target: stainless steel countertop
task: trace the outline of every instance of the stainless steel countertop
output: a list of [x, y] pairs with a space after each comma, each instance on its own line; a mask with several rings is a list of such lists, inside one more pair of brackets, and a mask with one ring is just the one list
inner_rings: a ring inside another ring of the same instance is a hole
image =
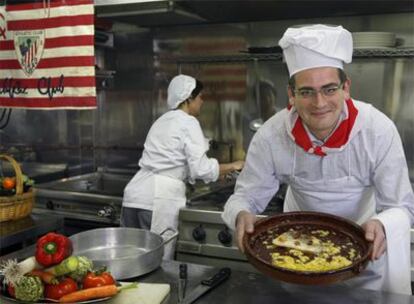
[[[64, 163], [57, 163], [49, 164], [51, 163], [29, 162], [20, 162], [22, 172], [31, 178], [35, 180], [36, 184], [67, 177], [69, 168], [68, 164]], [[10, 175], [14, 175], [14, 170], [10, 164], [6, 164], [3, 169], [3, 173], [7, 176]]]
[[[379, 303], [384, 304], [405, 304], [414, 303], [414, 297], [406, 295], [360, 289], [352, 289], [340, 286], [331, 285], [329, 286], [307, 286], [284, 283], [265, 276], [261, 274], [237, 271], [233, 271], [231, 277], [226, 281], [197, 300], [196, 304], [205, 304], [218, 303], [225, 304], [229, 303], [246, 304], [260, 303], [263, 304], [272, 303], [295, 304], [299, 303], [304, 304], [365, 304], [370, 303], [375, 304]], [[149, 283], [169, 283], [171, 286], [171, 291], [162, 304], [175, 304], [179, 301], [177, 296], [179, 267], [180, 262], [174, 261], [163, 261], [160, 268], [146, 275], [128, 280]], [[218, 268], [207, 266], [187, 263], [188, 267], [188, 282], [187, 293], [202, 280], [218, 271]], [[29, 247], [9, 255], [1, 257], [0, 261], [5, 258], [22, 258], [26, 257], [35, 249]], [[2, 298], [2, 303], [12, 303]]]
[[2, 222], [0, 226], [0, 249], [3, 249], [9, 246], [22, 243], [21, 244], [25, 245], [30, 241], [48, 232], [53, 231], [58, 231], [63, 229], [63, 225], [64, 221], [62, 217], [38, 214], [33, 214], [33, 213], [27, 217], [18, 220], [12, 221]]
[[[403, 304], [414, 303], [414, 297], [406, 295], [360, 289], [352, 289], [340, 286], [307, 286], [284, 283], [270, 278], [258, 273], [252, 273], [237, 271], [233, 271], [231, 277], [226, 281], [197, 300], [196, 304], [227, 303], [248, 304], [259, 303], [264, 304], [271, 303], [298, 304], [319, 304], [326, 303], [343, 304], [376, 303]], [[163, 261], [162, 267], [152, 273], [140, 278], [137, 281], [151, 283], [171, 283], [171, 293], [163, 304], [166, 303], [170, 304], [177, 303], [177, 287], [179, 267], [180, 262], [174, 261]], [[194, 264], [188, 264], [188, 292], [203, 279], [215, 273], [219, 268]]]

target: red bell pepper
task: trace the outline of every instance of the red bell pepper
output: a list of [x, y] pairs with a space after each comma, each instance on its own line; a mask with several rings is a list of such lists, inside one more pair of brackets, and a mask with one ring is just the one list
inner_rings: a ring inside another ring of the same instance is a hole
[[50, 232], [38, 239], [36, 246], [36, 251], [35, 255], [37, 262], [41, 264], [46, 267], [58, 264], [62, 261], [67, 257], [71, 255], [73, 250], [71, 240], [65, 236], [57, 233]]

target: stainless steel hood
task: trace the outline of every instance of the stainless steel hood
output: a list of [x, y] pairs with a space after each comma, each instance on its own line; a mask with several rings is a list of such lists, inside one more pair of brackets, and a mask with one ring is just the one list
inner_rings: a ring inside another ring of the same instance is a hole
[[399, 1], [395, 0], [391, 1], [365, 0], [333, 0], [329, 1], [323, 0], [243, 0], [215, 0], [129, 0], [95, 0], [96, 13], [100, 17], [107, 17], [114, 20], [133, 24], [144, 27], [152, 27], [176, 25], [196, 24], [229, 23], [267, 21], [287, 19], [333, 17], [359, 15], [386, 14], [390, 13], [413, 12], [414, 8], [412, 0]]
[[168, 0], [159, 0], [155, 1], [147, 0], [95, 0], [95, 4], [96, 12], [98, 17], [109, 17], [122, 22], [131, 23], [146, 27], [156, 26], [177, 25], [204, 23], [206, 20], [198, 15], [180, 7], [179, 2]]

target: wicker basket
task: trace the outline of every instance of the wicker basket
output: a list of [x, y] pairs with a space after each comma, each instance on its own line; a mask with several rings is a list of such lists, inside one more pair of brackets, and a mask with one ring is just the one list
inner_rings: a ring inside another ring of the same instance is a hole
[[16, 220], [28, 216], [31, 212], [33, 208], [34, 202], [34, 196], [35, 192], [32, 187], [28, 192], [23, 193], [23, 178], [21, 169], [19, 165], [12, 157], [2, 154], [0, 154], [0, 160], [4, 160], [10, 162], [15, 172], [16, 176], [16, 194], [12, 196], [0, 196], [0, 222], [12, 220]]

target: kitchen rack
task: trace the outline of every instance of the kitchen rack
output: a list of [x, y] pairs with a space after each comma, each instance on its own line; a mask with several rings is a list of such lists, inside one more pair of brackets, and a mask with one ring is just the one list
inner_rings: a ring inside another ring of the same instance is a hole
[[115, 73], [116, 73], [115, 71], [111, 70], [102, 70], [96, 69], [95, 72], [95, 76], [99, 78], [113, 78]]
[[103, 89], [112, 88], [113, 86], [113, 81], [114, 75], [116, 72], [112, 70], [102, 70], [96, 69], [95, 71], [96, 83], [97, 89]]
[[414, 48], [385, 48], [381, 49], [381, 48], [376, 49], [372, 48], [373, 49], [354, 49], [353, 56], [353, 57], [358, 58], [366, 58], [377, 57], [381, 58], [394, 57], [414, 57]]
[[[164, 62], [169, 62], [179, 64], [222, 63], [236, 63], [254, 61], [281, 61], [283, 57], [281, 53], [242, 53], [238, 54], [209, 56], [188, 56], [169, 58], [158, 58]], [[371, 49], [355, 49], [353, 55], [354, 58], [409, 58], [414, 57], [414, 48], [388, 48], [379, 49], [373, 48]]]

